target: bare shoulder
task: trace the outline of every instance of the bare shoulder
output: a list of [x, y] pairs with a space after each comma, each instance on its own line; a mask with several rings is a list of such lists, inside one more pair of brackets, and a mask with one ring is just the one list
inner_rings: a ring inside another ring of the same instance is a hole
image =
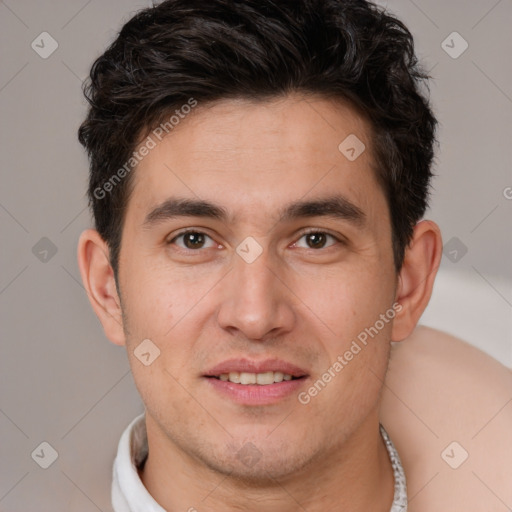
[[504, 393], [510, 400], [512, 391], [512, 370], [485, 353], [460, 339], [441, 331], [424, 326], [418, 326], [410, 337], [402, 342], [393, 344], [390, 360], [391, 381], [405, 377], [412, 377], [416, 371], [431, 372], [437, 377], [439, 383], [448, 386], [448, 390], [461, 391], [475, 390], [477, 395], [472, 395], [473, 400], [486, 398], [487, 393]]
[[408, 482], [409, 512], [418, 512], [434, 510], [467, 511], [504, 511], [512, 509], [512, 370], [465, 342], [440, 331], [421, 326], [407, 339], [393, 345], [383, 396], [381, 418], [402, 459]]

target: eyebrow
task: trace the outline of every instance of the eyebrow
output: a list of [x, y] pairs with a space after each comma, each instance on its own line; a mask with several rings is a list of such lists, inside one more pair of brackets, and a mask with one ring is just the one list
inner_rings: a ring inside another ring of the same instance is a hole
[[[359, 227], [364, 226], [366, 219], [366, 214], [356, 205], [340, 194], [324, 198], [292, 202], [284, 207], [278, 215], [279, 222], [284, 222], [302, 218], [321, 217], [329, 217], [347, 221]], [[226, 222], [229, 218], [228, 211], [220, 205], [207, 201], [176, 197], [172, 197], [157, 206], [147, 214], [143, 223], [143, 228], [149, 228], [161, 222], [181, 217], [194, 217], [209, 218]]]
[[330, 217], [336, 219], [348, 221], [359, 227], [364, 226], [366, 219], [366, 215], [363, 210], [342, 195], [337, 195], [320, 199], [294, 202], [284, 208], [279, 217], [279, 221], [287, 221], [300, 218], [319, 217]]
[[194, 200], [183, 198], [169, 198], [147, 214], [143, 223], [143, 227], [148, 228], [163, 221], [181, 217], [197, 217], [210, 218], [225, 221], [228, 216], [227, 212], [223, 207], [204, 200]]

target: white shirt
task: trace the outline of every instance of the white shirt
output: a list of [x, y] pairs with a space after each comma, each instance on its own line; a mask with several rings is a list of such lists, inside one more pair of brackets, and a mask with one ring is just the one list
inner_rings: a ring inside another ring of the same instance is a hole
[[113, 467], [112, 498], [112, 504], [115, 512], [167, 512], [151, 496], [140, 479], [137, 468], [147, 458], [148, 448], [145, 418], [145, 413], [134, 419], [122, 434], [118, 447], [118, 452]]
[[[118, 451], [113, 468], [112, 497], [112, 504], [115, 512], [167, 512], [151, 496], [140, 479], [137, 469], [146, 458], [148, 453], [148, 446], [145, 419], [145, 415], [143, 414], [134, 419], [122, 434], [118, 447]], [[380, 430], [390, 457], [395, 477], [395, 487], [394, 500], [390, 512], [407, 512], [407, 498], [405, 477], [399, 456], [382, 424]]]

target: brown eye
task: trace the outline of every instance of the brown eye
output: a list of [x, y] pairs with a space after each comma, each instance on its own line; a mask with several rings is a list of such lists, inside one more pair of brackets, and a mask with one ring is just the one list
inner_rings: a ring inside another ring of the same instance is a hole
[[324, 247], [324, 246], [326, 242], [326, 235], [323, 233], [311, 233], [306, 235], [306, 240], [309, 247], [315, 249]]
[[335, 244], [338, 240], [334, 236], [324, 232], [318, 231], [303, 234], [299, 240], [295, 245], [302, 248], [313, 249], [322, 249], [330, 246]]
[[183, 241], [185, 246], [190, 249], [194, 249], [201, 248], [204, 244], [205, 240], [205, 236], [203, 234], [190, 232], [183, 235]]
[[205, 233], [193, 231], [189, 231], [180, 234], [171, 240], [170, 244], [175, 244], [182, 249], [195, 250], [214, 247], [215, 245], [214, 241], [207, 235]]

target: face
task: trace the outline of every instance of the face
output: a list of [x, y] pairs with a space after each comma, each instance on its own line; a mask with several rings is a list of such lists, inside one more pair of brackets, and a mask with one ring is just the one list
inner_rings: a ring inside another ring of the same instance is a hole
[[[292, 96], [263, 103], [231, 100], [197, 108], [141, 161], [134, 174], [133, 191], [127, 207], [120, 254], [119, 286], [127, 348], [134, 377], [155, 432], [172, 448], [206, 467], [247, 478], [284, 477], [330, 457], [370, 419], [375, 420], [382, 381], [386, 372], [397, 279], [393, 263], [390, 220], [385, 197], [374, 176], [368, 126], [351, 108], [326, 100]], [[351, 149], [343, 153], [338, 147], [352, 133], [367, 147], [354, 161]], [[145, 340], [146, 363], [160, 350], [159, 356], [146, 366], [135, 356], [141, 341]], [[252, 382], [256, 378], [261, 384], [242, 384], [235, 381]]]

